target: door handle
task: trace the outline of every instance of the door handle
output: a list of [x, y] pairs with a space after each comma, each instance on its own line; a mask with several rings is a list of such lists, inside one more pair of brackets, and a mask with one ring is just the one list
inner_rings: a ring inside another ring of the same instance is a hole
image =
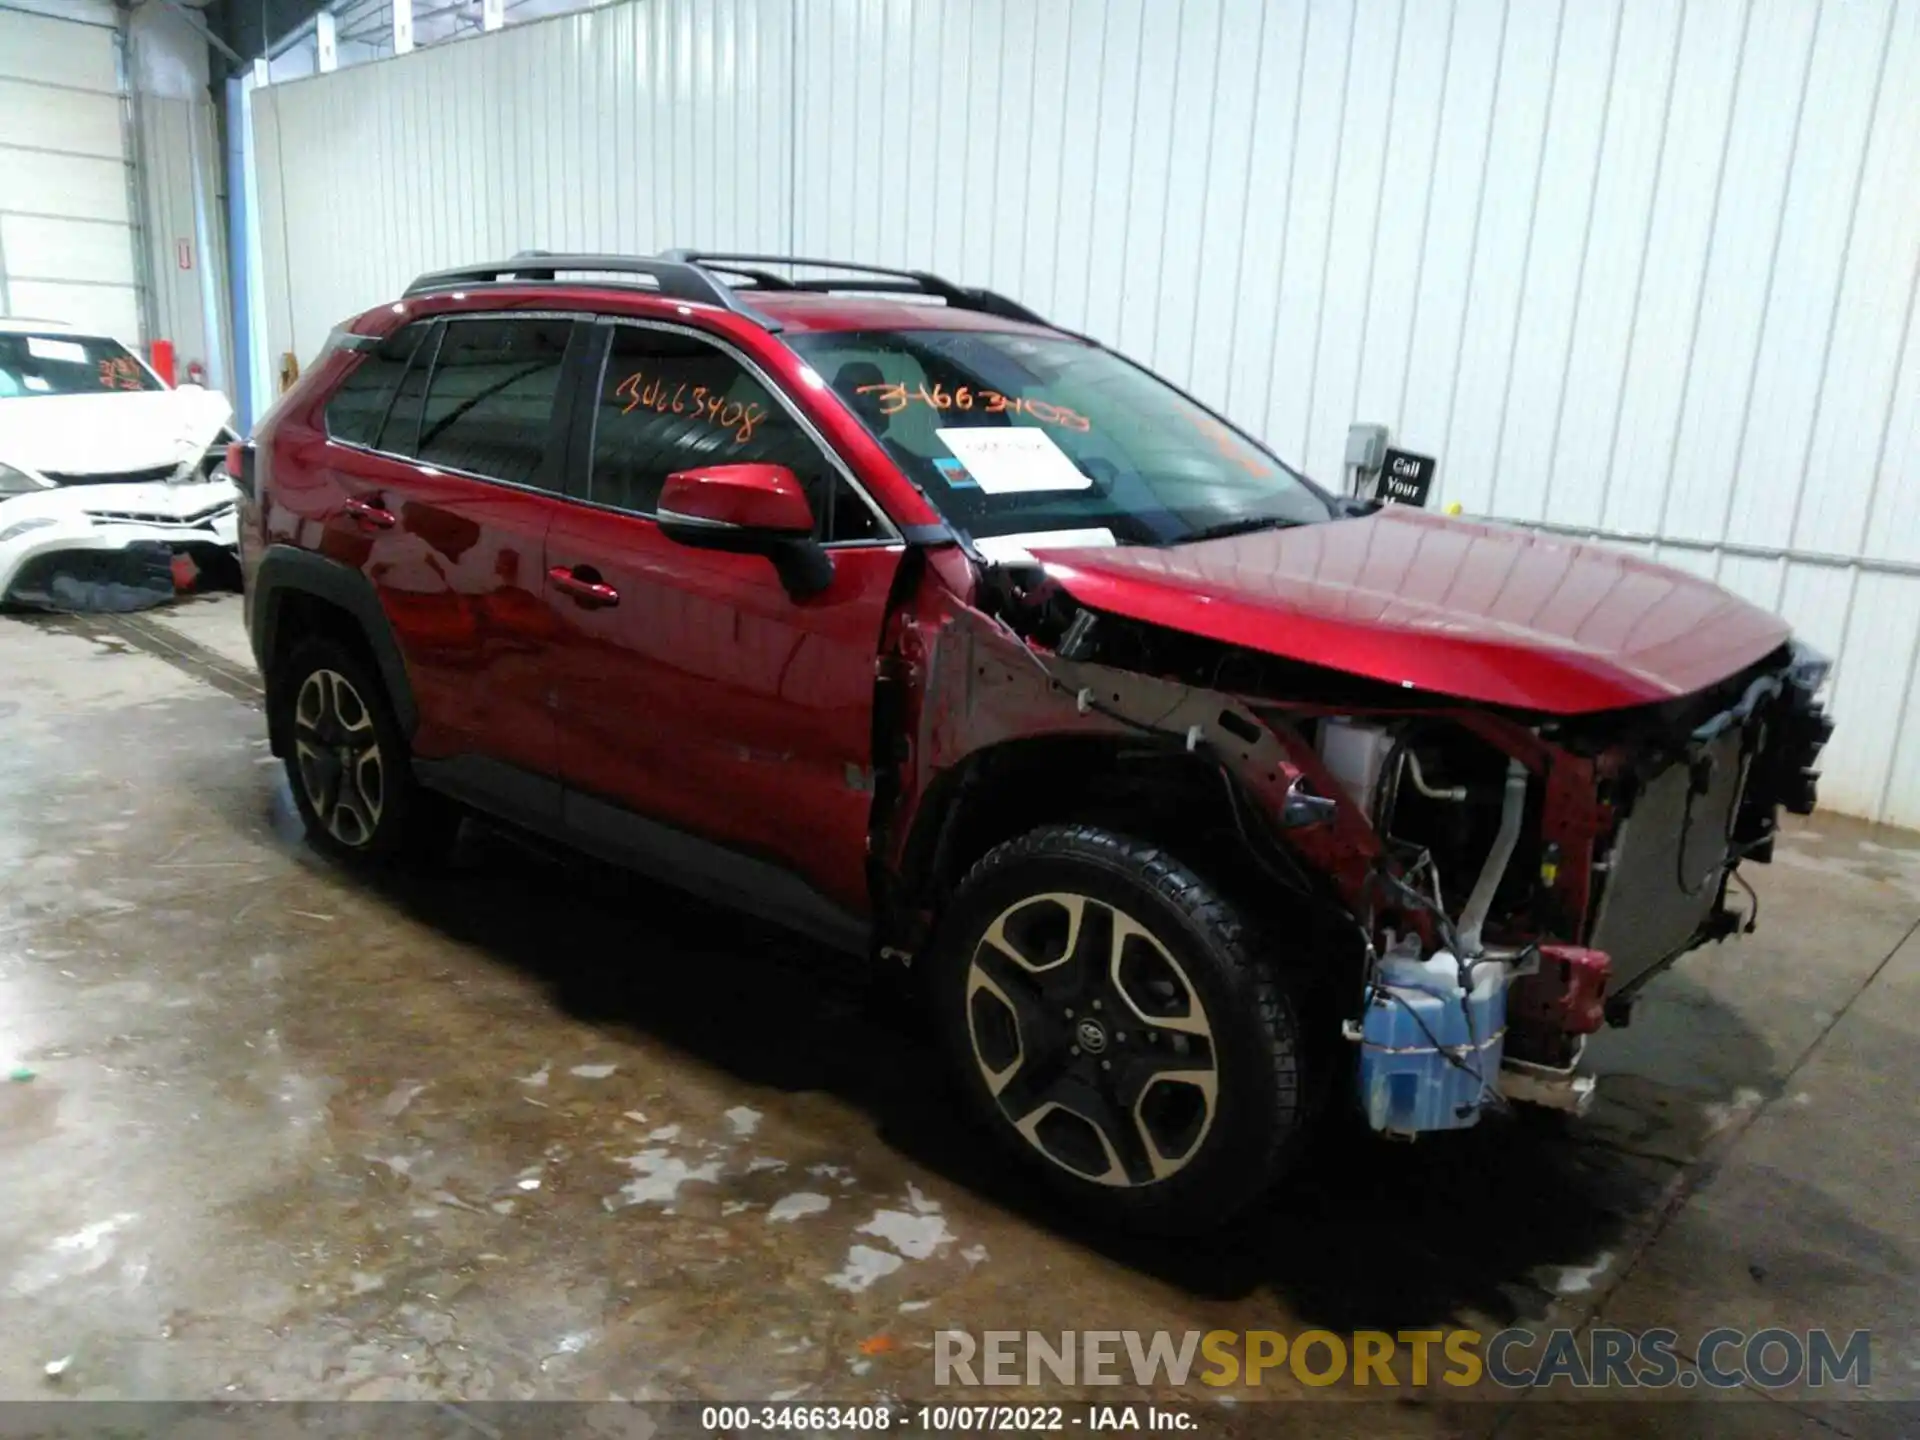
[[570, 567], [559, 566], [549, 569], [549, 580], [557, 588], [567, 593], [584, 608], [607, 608], [617, 605], [619, 598], [618, 590], [599, 579], [596, 572], [589, 567], [581, 567], [581, 573]]
[[342, 507], [355, 518], [375, 528], [384, 529], [393, 528], [397, 522], [393, 513], [370, 501], [358, 498], [348, 498]]

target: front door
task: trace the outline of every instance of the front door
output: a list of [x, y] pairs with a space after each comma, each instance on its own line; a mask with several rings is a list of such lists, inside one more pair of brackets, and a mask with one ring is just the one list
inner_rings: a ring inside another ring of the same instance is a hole
[[[892, 530], [766, 377], [732, 350], [686, 330], [625, 322], [611, 325], [606, 358], [578, 415], [589, 460], [579, 499], [557, 517], [548, 537], [548, 567], [564, 637], [556, 649], [560, 754], [569, 818], [588, 831], [640, 820], [767, 863], [858, 917], [868, 908], [864, 863], [871, 797], [874, 666], [887, 599], [902, 549]], [[796, 603], [764, 557], [689, 548], [665, 537], [652, 518], [665, 477], [677, 470], [738, 461], [786, 465], [803, 481], [834, 565], [833, 583], [822, 593]], [[680, 845], [679, 855], [706, 864], [707, 847]]]

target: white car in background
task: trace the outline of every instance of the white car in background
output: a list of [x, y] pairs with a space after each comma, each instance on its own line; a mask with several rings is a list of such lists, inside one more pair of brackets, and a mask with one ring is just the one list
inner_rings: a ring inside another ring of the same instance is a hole
[[49, 322], [0, 318], [0, 602], [70, 608], [133, 608], [123, 586], [185, 552], [201, 570], [232, 566], [237, 539], [236, 492], [223, 467], [232, 409], [224, 396], [193, 384], [171, 389], [142, 359], [116, 340]]

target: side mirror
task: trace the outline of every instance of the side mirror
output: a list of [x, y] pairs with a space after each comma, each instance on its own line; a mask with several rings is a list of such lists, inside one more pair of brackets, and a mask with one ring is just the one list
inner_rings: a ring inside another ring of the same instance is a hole
[[745, 463], [717, 465], [672, 473], [665, 478], [655, 517], [663, 533], [677, 542], [699, 548], [764, 555], [771, 559], [789, 593], [797, 600], [821, 592], [832, 582], [832, 559], [813, 538], [814, 516], [801, 484], [789, 468], [772, 464]]
[[[658, 520], [671, 537], [696, 546], [705, 543], [700, 537], [720, 530], [742, 540], [751, 533], [765, 541], [812, 536], [814, 521], [808, 501], [794, 473], [786, 467], [768, 464], [728, 464], [676, 472], [667, 476], [658, 503]], [[711, 548], [737, 548], [730, 545], [716, 545]]]

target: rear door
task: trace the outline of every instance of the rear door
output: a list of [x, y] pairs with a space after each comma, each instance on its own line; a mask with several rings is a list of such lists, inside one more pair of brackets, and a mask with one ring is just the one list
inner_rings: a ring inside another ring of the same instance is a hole
[[[744, 356], [708, 336], [678, 327], [622, 321], [601, 326], [608, 338], [604, 363], [590, 368], [576, 409], [580, 491], [553, 526], [548, 545], [549, 573], [606, 587], [607, 597], [552, 591], [565, 637], [557, 649], [561, 757], [569, 823], [585, 832], [621, 830], [643, 850], [653, 841], [631, 818], [644, 817], [765, 861], [856, 916], [866, 909], [865, 848], [871, 800], [874, 667], [888, 594], [903, 550], [898, 537], [791, 401]], [[665, 537], [653, 517], [666, 475], [696, 466], [748, 462], [788, 465], [804, 485], [835, 572], [827, 591], [799, 602], [790, 597], [766, 557], [691, 548]], [[780, 877], [769, 873], [752, 883], [765, 909], [801, 925]]]
[[557, 763], [546, 651], [553, 638], [552, 613], [544, 592], [545, 542], [563, 488], [565, 419], [557, 402], [568, 345], [592, 332], [570, 315], [455, 316], [407, 327], [371, 359], [405, 363], [397, 383], [381, 393], [375, 375], [361, 388], [350, 375], [327, 409], [343, 503], [327, 522], [370, 579], [392, 624], [415, 691], [421, 721], [413, 744], [417, 758], [454, 763], [447, 781], [529, 821], [552, 820], [558, 812]]

